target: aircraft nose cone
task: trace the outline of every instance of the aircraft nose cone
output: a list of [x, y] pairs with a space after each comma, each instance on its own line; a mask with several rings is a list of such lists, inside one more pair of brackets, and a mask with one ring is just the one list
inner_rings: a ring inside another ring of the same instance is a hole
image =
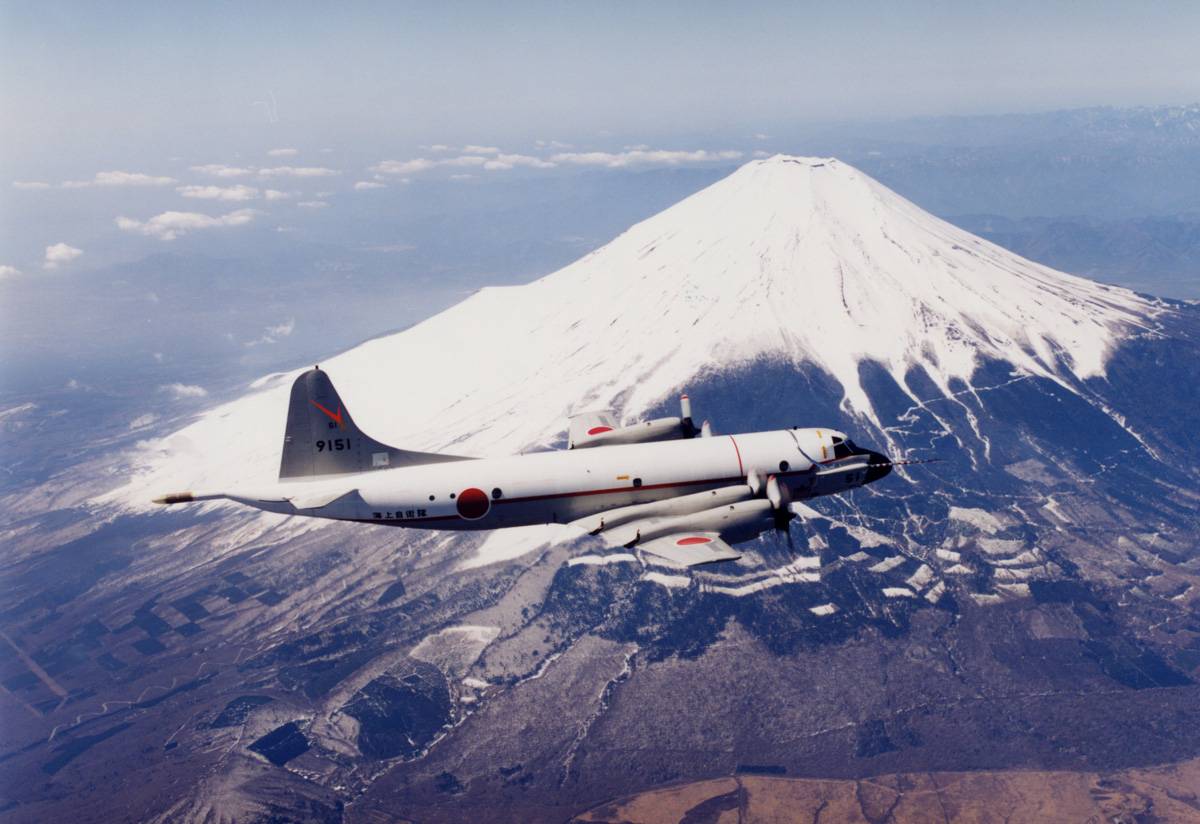
[[869, 460], [865, 483], [871, 483], [881, 479], [889, 474], [892, 470], [892, 465], [890, 459], [885, 455], [881, 453], [873, 451], [868, 451]]

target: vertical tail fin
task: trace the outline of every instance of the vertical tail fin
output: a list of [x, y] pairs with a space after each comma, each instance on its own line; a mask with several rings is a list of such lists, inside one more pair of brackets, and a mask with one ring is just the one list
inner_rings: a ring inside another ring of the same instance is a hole
[[283, 480], [365, 472], [373, 470], [467, 459], [459, 456], [406, 451], [384, 444], [365, 435], [355, 424], [326, 373], [315, 368], [299, 375], [292, 387], [285, 431], [279, 477]]

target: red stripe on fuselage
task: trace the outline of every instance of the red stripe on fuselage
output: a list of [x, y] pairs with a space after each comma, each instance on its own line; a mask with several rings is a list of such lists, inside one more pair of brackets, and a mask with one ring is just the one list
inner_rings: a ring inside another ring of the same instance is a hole
[[730, 435], [730, 439], [734, 446], [738, 461], [739, 475], [744, 476], [745, 474], [739, 448], [734, 437]]

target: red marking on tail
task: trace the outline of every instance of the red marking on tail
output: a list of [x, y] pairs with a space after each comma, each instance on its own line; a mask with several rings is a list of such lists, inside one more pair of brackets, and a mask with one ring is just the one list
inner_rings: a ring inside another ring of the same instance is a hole
[[339, 403], [337, 414], [333, 413], [321, 404], [314, 400], [310, 400], [311, 403], [337, 424], [338, 428], [344, 430], [345, 426], [343, 415], [343, 411]]

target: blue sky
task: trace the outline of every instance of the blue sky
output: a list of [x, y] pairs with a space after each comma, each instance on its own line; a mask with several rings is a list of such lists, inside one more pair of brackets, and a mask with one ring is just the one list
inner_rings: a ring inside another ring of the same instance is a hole
[[1020, 111], [1081, 106], [1192, 102], [1200, 89], [1200, 5], [1193, 3], [685, 3], [353, 4], [345, 11], [323, 3], [36, 3], [4, 4], [3, 55], [6, 161], [33, 164], [69, 152], [185, 151], [203, 145], [232, 148], [272, 132], [296, 140], [460, 143], [579, 139], [611, 131], [648, 139], [726, 130], [732, 122], [757, 132], [797, 120]]

